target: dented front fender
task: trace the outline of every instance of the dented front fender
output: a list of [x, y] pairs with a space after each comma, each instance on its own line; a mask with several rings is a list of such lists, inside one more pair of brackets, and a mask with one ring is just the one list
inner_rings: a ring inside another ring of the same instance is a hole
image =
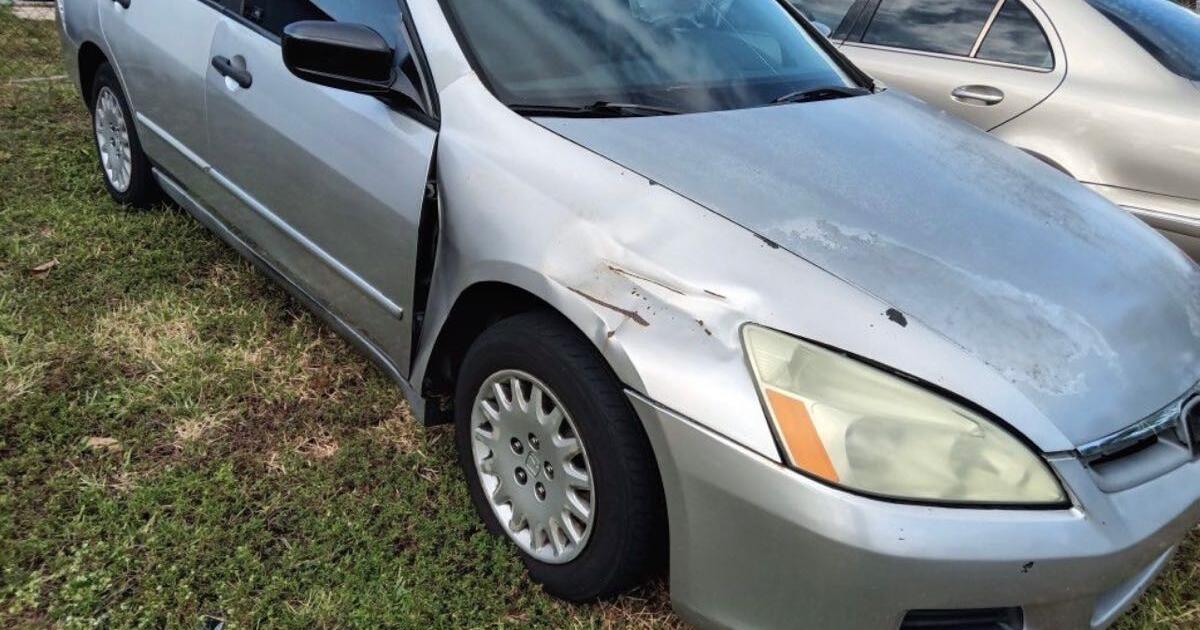
[[535, 294], [569, 319], [587, 336], [628, 387], [763, 455], [778, 460], [779, 454], [744, 358], [739, 332], [743, 323], [754, 322], [790, 332], [877, 361], [964, 396], [1010, 422], [1047, 452], [1071, 449], [1071, 444], [1011, 383], [949, 341], [886, 304], [777, 245], [669, 189], [517, 115], [499, 104], [472, 75], [464, 75], [445, 90], [438, 162], [443, 203], [441, 241], [426, 321], [426, 334], [413, 376], [417, 383], [428, 364], [432, 344], [459, 294], [481, 282], [503, 282]]

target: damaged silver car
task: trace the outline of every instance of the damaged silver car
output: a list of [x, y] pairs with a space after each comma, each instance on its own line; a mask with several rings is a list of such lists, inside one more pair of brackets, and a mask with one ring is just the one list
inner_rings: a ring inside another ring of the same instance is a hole
[[560, 598], [583, 601], [628, 590], [669, 560], [672, 599], [680, 615], [702, 626], [815, 628], [1100, 627], [1112, 622], [1153, 580], [1200, 514], [1196, 384], [1200, 377], [1200, 269], [1153, 230], [1032, 157], [901, 94], [879, 89], [783, 0], [59, 0], [64, 58], [92, 111], [105, 185], [122, 204], [148, 205], [163, 192], [309, 305], [392, 376], [426, 423], [453, 422], [472, 500], [490, 530], [511, 540], [535, 579]]

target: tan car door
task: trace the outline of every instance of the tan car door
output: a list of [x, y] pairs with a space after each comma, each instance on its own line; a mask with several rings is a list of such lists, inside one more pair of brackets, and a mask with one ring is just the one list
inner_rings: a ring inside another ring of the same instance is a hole
[[1029, 110], [1054, 92], [1064, 79], [1067, 65], [1060, 42], [1044, 13], [1036, 5], [1018, 0], [876, 0], [859, 11], [850, 12], [857, 15], [856, 23], [841, 28], [845, 41], [840, 49], [864, 70], [891, 86], [906, 91], [987, 131]]

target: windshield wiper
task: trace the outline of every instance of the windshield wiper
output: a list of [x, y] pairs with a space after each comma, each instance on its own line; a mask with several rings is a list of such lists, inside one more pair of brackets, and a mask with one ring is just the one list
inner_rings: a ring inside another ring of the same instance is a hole
[[510, 109], [519, 114], [531, 116], [565, 116], [588, 117], [633, 117], [682, 114], [680, 110], [644, 104], [598, 101], [590, 105], [577, 106], [542, 105], [538, 104], [509, 104]]
[[773, 100], [771, 104], [799, 103], [867, 95], [872, 93], [867, 88], [845, 86], [824, 86], [787, 93]]

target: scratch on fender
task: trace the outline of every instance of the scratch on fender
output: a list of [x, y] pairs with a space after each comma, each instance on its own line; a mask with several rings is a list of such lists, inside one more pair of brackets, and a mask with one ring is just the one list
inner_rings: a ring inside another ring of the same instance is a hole
[[576, 288], [570, 287], [571, 291], [592, 302], [598, 305], [623, 315], [638, 324], [647, 328], [650, 324], [642, 315], [635, 311], [626, 309], [619, 307], [588, 294]]

